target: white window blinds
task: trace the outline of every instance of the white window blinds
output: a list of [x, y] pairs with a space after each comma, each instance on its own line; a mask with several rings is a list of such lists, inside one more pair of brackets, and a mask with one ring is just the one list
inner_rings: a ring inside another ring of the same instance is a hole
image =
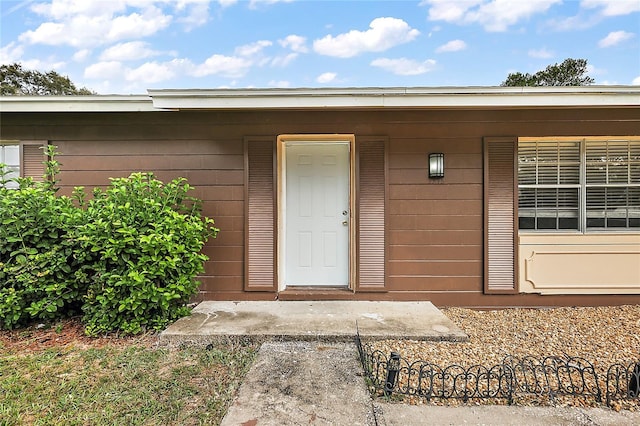
[[519, 230], [573, 230], [577, 231], [617, 229], [640, 229], [640, 137], [621, 138], [520, 138], [518, 146], [518, 176]]

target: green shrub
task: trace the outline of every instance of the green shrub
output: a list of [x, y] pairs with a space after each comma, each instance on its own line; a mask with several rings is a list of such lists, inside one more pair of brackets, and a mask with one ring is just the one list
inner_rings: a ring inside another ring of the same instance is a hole
[[47, 184], [34, 182], [28, 179], [20, 179], [20, 189], [10, 190], [0, 186], [0, 328], [12, 328], [36, 319], [51, 319], [79, 312], [81, 294], [85, 292], [86, 280], [82, 280], [82, 264], [73, 256], [76, 252], [74, 242], [65, 238], [68, 228], [76, 223], [80, 219], [79, 212], [69, 197], [57, 197]]
[[111, 332], [138, 333], [145, 330], [163, 328], [171, 321], [189, 313], [186, 304], [199, 285], [195, 278], [203, 269], [203, 262], [208, 258], [200, 252], [204, 243], [218, 232], [211, 219], [201, 216], [200, 201], [186, 195], [192, 189], [182, 177], [165, 185], [148, 173], [134, 173], [128, 178], [113, 179], [107, 191], [94, 190], [94, 198], [86, 203], [84, 188], [75, 188], [73, 197], [56, 196], [56, 176], [59, 170], [54, 145], [47, 149], [46, 173], [44, 182], [18, 178], [19, 189], [6, 189], [6, 167], [0, 163], [0, 328], [13, 328], [37, 320], [53, 319], [82, 312], [86, 332], [92, 335]]
[[86, 203], [83, 224], [75, 229], [75, 237], [80, 244], [80, 249], [89, 257], [88, 266], [91, 271], [90, 281], [82, 309], [87, 333], [92, 335], [114, 331], [133, 334], [146, 330], [163, 328], [170, 322], [189, 313], [185, 305], [196, 292], [199, 284], [195, 278], [203, 269], [203, 262], [208, 258], [200, 252], [207, 239], [215, 236], [218, 230], [212, 226], [213, 220], [201, 216], [198, 201], [186, 195], [191, 188], [182, 177], [164, 185], [150, 173], [134, 173], [130, 177], [113, 179], [107, 191], [95, 190], [93, 199]]

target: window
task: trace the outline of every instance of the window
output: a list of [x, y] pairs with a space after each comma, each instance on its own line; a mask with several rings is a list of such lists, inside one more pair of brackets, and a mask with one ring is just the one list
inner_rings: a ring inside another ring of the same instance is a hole
[[8, 181], [20, 176], [20, 145], [16, 142], [12, 143], [0, 141], [0, 162], [3, 166], [3, 176], [0, 176], [0, 181], [4, 182], [4, 186], [8, 188], [18, 188], [18, 183], [14, 181]]
[[640, 141], [620, 140], [611, 140], [595, 141], [586, 140], [586, 228], [640, 228]]
[[520, 138], [518, 145], [518, 180], [519, 230], [548, 230], [571, 231], [640, 229], [640, 138], [563, 138], [559, 139], [543, 138]]

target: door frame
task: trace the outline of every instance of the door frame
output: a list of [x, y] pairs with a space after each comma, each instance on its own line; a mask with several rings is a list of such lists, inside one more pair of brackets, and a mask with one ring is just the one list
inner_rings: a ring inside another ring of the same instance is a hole
[[[286, 214], [286, 144], [290, 142], [322, 144], [341, 143], [349, 143], [349, 213], [348, 274], [348, 289], [355, 292], [356, 262], [355, 256], [356, 252], [356, 195], [355, 162], [356, 158], [355, 145], [355, 135], [351, 134], [283, 134], [277, 136], [277, 206], [279, 206], [277, 213], [277, 232], [276, 251], [277, 279], [278, 291], [282, 291], [286, 288], [284, 280], [285, 268]], [[318, 289], [326, 289], [326, 287], [319, 287]]]

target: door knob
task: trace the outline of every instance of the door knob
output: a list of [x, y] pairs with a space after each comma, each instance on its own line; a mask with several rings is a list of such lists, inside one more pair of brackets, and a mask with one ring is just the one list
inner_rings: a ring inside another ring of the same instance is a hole
[[349, 221], [346, 220], [342, 221], [342, 224], [345, 226], [349, 225], [348, 224], [348, 222]]

